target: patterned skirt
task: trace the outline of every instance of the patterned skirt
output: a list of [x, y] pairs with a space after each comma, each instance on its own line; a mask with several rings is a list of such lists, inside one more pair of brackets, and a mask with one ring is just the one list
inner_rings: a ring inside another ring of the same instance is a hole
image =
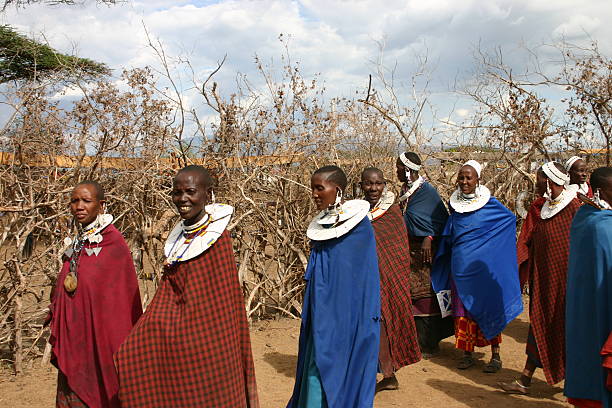
[[499, 345], [502, 341], [502, 336], [499, 334], [490, 340], [486, 339], [475, 321], [467, 317], [461, 316], [455, 318], [455, 332], [456, 340], [455, 344], [456, 348], [469, 352], [473, 352], [476, 347], [483, 347], [491, 345], [494, 346]]
[[62, 372], [58, 370], [57, 390], [56, 399], [56, 407], [59, 408], [89, 408], [71, 389], [68, 384], [67, 378]]

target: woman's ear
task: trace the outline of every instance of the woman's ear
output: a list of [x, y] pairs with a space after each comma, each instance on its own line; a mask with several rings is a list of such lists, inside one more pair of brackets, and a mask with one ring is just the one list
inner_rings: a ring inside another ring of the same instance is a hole
[[215, 202], [215, 197], [214, 190], [212, 186], [211, 186], [207, 188], [208, 202], [210, 204], [214, 204]]

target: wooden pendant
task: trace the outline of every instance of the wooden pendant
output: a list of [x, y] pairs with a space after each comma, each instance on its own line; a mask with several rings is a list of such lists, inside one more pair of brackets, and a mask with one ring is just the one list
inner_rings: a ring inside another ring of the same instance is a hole
[[68, 293], [72, 293], [76, 290], [77, 286], [77, 279], [76, 275], [72, 272], [69, 272], [65, 278], [64, 282], [64, 286], [66, 290]]

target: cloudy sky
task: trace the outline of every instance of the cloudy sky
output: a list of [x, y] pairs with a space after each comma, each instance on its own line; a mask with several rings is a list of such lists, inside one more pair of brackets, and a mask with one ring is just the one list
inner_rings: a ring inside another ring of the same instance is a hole
[[[612, 23], [612, 2], [608, 0], [403, 0], [367, 0], [345, 1], [323, 0], [279, 1], [266, 0], [196, 1], [131, 0], [108, 8], [88, 1], [85, 6], [29, 6], [23, 9], [10, 9], [0, 15], [0, 23], [13, 25], [22, 32], [39, 38], [43, 35], [54, 48], [105, 62], [118, 73], [124, 67], [138, 67], [157, 62], [147, 43], [144, 26], [154, 38], [160, 40], [170, 55], [189, 57], [200, 76], [205, 76], [226, 53], [227, 61], [217, 80], [227, 89], [232, 88], [237, 72], [256, 79], [254, 60], [256, 53], [264, 61], [278, 63], [283, 48], [278, 39], [279, 34], [291, 35], [290, 49], [293, 60], [298, 60], [306, 77], [319, 73], [326, 83], [330, 96], [350, 96], [367, 85], [367, 77], [374, 69], [373, 63], [379, 56], [379, 43], [385, 42], [384, 62], [388, 67], [397, 64], [396, 75], [399, 81], [407, 81], [416, 64], [416, 55], [427, 53], [433, 72], [431, 89], [442, 112], [456, 104], [456, 98], [448, 91], [455, 78], [466, 78], [473, 67], [473, 51], [478, 43], [484, 49], [502, 48], [509, 62], [521, 70], [524, 63], [521, 45], [533, 46], [554, 41], [562, 36], [573, 42], [581, 42], [590, 37], [598, 41], [603, 52], [612, 55]], [[461, 100], [454, 111], [455, 117], [467, 114], [472, 107]]]

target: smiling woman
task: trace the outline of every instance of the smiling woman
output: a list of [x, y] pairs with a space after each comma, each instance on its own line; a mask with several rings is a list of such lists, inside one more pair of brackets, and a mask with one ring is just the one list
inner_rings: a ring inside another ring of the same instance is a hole
[[213, 185], [213, 181], [208, 172], [202, 172], [200, 166], [187, 166], [177, 174], [173, 181], [172, 200], [185, 224], [184, 225], [191, 225], [201, 220], [206, 214], [204, 208], [211, 200]]
[[233, 213], [233, 206], [211, 203], [213, 180], [206, 169], [200, 166], [188, 166], [179, 171], [173, 181], [172, 200], [182, 220], [177, 223], [168, 236], [164, 249], [166, 259], [163, 277], [154, 298], [139, 322], [115, 356], [121, 386], [119, 391], [122, 407], [198, 407], [259, 408], [247, 318], [230, 236], [226, 228]]

